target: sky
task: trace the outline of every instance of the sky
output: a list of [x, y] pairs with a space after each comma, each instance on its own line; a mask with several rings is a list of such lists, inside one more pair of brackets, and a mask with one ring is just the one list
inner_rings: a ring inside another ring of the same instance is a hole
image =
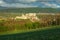
[[47, 7], [56, 8], [60, 8], [60, 0], [0, 0], [0, 6], [3, 7], [13, 7], [11, 8], [15, 7], [17, 8], [21, 8], [34, 7], [44, 7], [42, 8]]

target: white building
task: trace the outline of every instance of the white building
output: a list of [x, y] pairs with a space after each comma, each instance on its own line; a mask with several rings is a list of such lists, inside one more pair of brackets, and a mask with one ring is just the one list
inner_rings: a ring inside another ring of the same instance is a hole
[[15, 19], [27, 19], [27, 18], [23, 13], [22, 16], [16, 16]]
[[26, 19], [35, 20], [39, 20], [39, 19], [36, 15], [36, 13], [29, 13], [24, 15], [23, 13], [22, 16], [16, 16], [15, 19]]

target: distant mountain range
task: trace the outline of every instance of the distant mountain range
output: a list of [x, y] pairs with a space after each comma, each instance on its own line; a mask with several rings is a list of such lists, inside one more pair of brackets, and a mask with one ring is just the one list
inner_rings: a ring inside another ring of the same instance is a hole
[[0, 6], [0, 10], [7, 9], [7, 7], [4, 7]]
[[0, 12], [3, 12], [1, 13], [6, 12], [11, 13], [9, 12], [18, 13], [40, 13], [38, 12], [45, 13], [60, 13], [60, 8], [41, 8], [37, 7], [25, 8], [9, 8], [1, 7], [0, 5], [0, 10], [1, 8]]

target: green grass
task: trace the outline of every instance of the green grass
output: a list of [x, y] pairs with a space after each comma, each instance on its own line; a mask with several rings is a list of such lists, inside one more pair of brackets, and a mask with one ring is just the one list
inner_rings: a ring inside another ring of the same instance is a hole
[[[12, 33], [13, 32], [6, 33], [8, 34], [0, 35], [0, 39], [3, 40], [60, 40], [60, 26], [53, 26], [55, 27], [50, 26], [52, 27], [47, 28], [49, 27], [39, 29], [35, 29], [26, 31], [26, 30], [18, 32], [16, 31]], [[9, 35], [9, 33], [10, 33], [10, 34]]]
[[57, 26], [52, 26], [39, 28], [33, 29], [21, 30], [16, 30], [4, 32], [1, 32], [0, 35], [6, 35], [19, 33], [24, 33], [29, 32], [40, 31], [44, 30], [55, 29], [60, 28], [60, 25], [55, 25]]

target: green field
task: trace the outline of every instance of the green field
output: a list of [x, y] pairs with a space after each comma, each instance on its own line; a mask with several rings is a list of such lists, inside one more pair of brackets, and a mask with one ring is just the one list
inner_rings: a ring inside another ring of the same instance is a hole
[[24, 31], [20, 33], [21, 32], [18, 33], [16, 32], [12, 34], [13, 33], [6, 35], [0, 35], [0, 40], [60, 40], [60, 26], [53, 26], [55, 27], [45, 28], [34, 30], [30, 30], [29, 32], [29, 30], [25, 32], [25, 29]]
[[[9, 30], [7, 31], [7, 29], [6, 28], [2, 29], [2, 30], [4, 30], [4, 31], [0, 32], [0, 35], [9, 35], [9, 34], [16, 34], [16, 33], [26, 33], [26, 32], [42, 31], [42, 30], [50, 30], [50, 29], [60, 29], [60, 25], [56, 25], [56, 26], [47, 26], [48, 27], [36, 28], [36, 29], [25, 29], [24, 30], [22, 29], [22, 30], [17, 30], [17, 29], [16, 30], [11, 30], [10, 31]], [[0, 29], [1, 30], [1, 28]], [[4, 29], [5, 29], [5, 30]]]

